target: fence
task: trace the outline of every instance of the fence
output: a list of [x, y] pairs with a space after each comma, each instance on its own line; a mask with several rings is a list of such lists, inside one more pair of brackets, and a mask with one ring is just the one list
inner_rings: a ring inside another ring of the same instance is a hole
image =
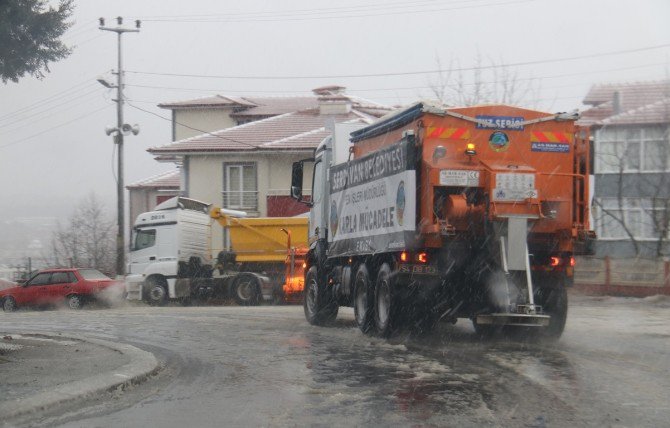
[[575, 288], [590, 294], [603, 294], [641, 297], [659, 294], [670, 295], [670, 261], [666, 260], [636, 259], [612, 259], [608, 257], [601, 259], [589, 257], [577, 257], [574, 275]]

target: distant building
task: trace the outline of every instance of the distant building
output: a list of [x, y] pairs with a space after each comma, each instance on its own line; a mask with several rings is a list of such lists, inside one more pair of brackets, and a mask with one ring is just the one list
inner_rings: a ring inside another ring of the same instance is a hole
[[598, 256], [629, 257], [635, 256], [652, 257], [670, 254], [669, 238], [670, 208], [670, 80], [659, 81], [598, 85], [592, 87], [583, 102], [592, 107], [583, 112], [580, 123], [591, 127], [591, 133], [594, 140], [594, 158], [595, 187], [593, 213], [598, 240], [596, 248]]

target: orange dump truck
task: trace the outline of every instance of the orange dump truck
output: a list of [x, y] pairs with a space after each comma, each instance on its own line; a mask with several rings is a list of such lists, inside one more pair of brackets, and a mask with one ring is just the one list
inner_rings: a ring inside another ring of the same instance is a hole
[[294, 302], [301, 299], [304, 281], [295, 279], [302, 275], [307, 242], [307, 218], [297, 217], [238, 218], [233, 215], [227, 215], [225, 210], [215, 207], [210, 210], [210, 216], [218, 221], [221, 226], [228, 230], [232, 250], [220, 252], [217, 258], [218, 279], [228, 279], [230, 293], [240, 305], [256, 304], [263, 300], [272, 299], [276, 302]]
[[[504, 326], [522, 327], [553, 338], [561, 336], [567, 316], [567, 288], [572, 284], [574, 255], [589, 251], [594, 235], [589, 229], [589, 139], [587, 131], [574, 124], [578, 114], [554, 114], [503, 105], [450, 108], [419, 103], [351, 133], [349, 141], [335, 141], [330, 136], [316, 148], [310, 217], [304, 308], [307, 320], [313, 324], [324, 324], [335, 319], [339, 306], [353, 306], [357, 324], [363, 332], [387, 336], [404, 327], [427, 331], [441, 319], [455, 322], [457, 318], [470, 318], [479, 333], [492, 332]], [[302, 174], [304, 161], [293, 164], [291, 196], [302, 201]]]

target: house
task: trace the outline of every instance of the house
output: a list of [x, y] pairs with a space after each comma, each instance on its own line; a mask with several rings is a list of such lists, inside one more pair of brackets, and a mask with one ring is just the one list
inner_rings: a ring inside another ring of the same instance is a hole
[[[312, 156], [315, 148], [329, 134], [334, 123], [347, 122], [358, 122], [366, 124], [391, 111], [388, 107], [345, 94], [345, 88], [336, 86], [314, 89], [313, 105], [306, 108], [268, 116], [270, 109], [266, 106], [225, 108], [229, 117], [240, 121], [240, 125], [181, 139], [166, 145], [147, 149], [150, 153], [160, 159], [169, 159], [181, 164], [182, 183], [181, 194], [227, 208], [246, 211], [250, 216], [291, 216], [306, 212], [308, 207], [290, 198], [289, 191], [292, 163]], [[213, 238], [225, 246], [225, 240], [222, 234]], [[306, 183], [306, 187], [311, 187], [311, 183]]]
[[180, 194], [180, 172], [178, 169], [160, 174], [141, 180], [125, 187], [129, 190], [129, 211], [130, 215], [129, 220], [131, 227], [138, 215], [144, 212], [153, 210], [156, 206], [164, 201]]
[[[236, 97], [224, 95], [217, 95], [200, 98], [159, 104], [160, 108], [171, 110], [172, 122], [172, 142], [258, 120], [265, 119], [287, 113], [318, 107], [317, 96], [249, 97]], [[181, 173], [177, 168], [172, 171], [138, 181], [126, 187], [129, 191], [130, 223], [141, 213], [154, 209], [156, 205], [166, 199], [180, 194]], [[156, 155], [155, 159], [160, 162], [181, 164], [181, 156]]]
[[169, 109], [172, 113], [172, 141], [178, 141], [208, 132], [216, 131], [254, 121], [265, 119], [279, 115], [318, 107], [317, 98], [313, 96], [305, 97], [237, 97], [222, 95], [217, 95], [197, 99], [158, 104], [160, 108]]
[[593, 209], [594, 226], [598, 236], [596, 255], [623, 258], [636, 256], [656, 257], [670, 254], [669, 238], [670, 204], [670, 80], [659, 81], [598, 85], [592, 87], [583, 102], [591, 107], [583, 112], [579, 123], [590, 126], [594, 144], [594, 163], [595, 185]]

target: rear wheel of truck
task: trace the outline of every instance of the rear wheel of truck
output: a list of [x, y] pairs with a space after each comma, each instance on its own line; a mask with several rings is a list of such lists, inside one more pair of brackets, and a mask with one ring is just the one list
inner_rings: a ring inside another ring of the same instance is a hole
[[398, 327], [399, 317], [398, 305], [391, 280], [391, 269], [387, 263], [383, 263], [379, 270], [375, 283], [374, 296], [374, 322], [376, 330], [381, 337], [389, 337], [394, 331]]
[[550, 316], [550, 321], [548, 326], [544, 327], [541, 331], [541, 337], [557, 340], [563, 333], [567, 319], [568, 303], [567, 289], [562, 285], [557, 287], [538, 287], [535, 291], [535, 303], [542, 306], [544, 313]]
[[331, 322], [336, 318], [339, 308], [338, 304], [328, 292], [325, 284], [320, 284], [317, 266], [311, 266], [305, 277], [305, 287], [303, 305], [305, 316], [308, 322], [312, 325], [323, 325]]
[[374, 300], [371, 291], [370, 277], [367, 268], [365, 264], [361, 264], [356, 273], [354, 287], [354, 313], [357, 324], [361, 331], [366, 334], [372, 334], [374, 325], [374, 319], [373, 315], [374, 311]]
[[247, 274], [241, 274], [235, 281], [233, 287], [233, 297], [238, 304], [242, 306], [255, 306], [260, 304], [261, 297], [260, 290], [260, 284], [255, 276]]
[[146, 299], [149, 304], [155, 306], [160, 306], [164, 305], [167, 301], [168, 297], [167, 287], [167, 283], [164, 278], [152, 277], [149, 277], [146, 282], [147, 290]]

